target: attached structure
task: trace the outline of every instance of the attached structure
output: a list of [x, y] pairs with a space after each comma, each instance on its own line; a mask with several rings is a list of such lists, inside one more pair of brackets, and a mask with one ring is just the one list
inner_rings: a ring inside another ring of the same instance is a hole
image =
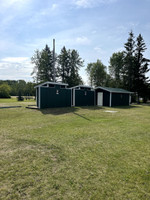
[[94, 95], [95, 93], [92, 87], [83, 85], [79, 85], [71, 88], [72, 92], [72, 106], [94, 106], [95, 99], [95, 95]]
[[131, 94], [133, 93], [126, 90], [118, 88], [99, 87], [96, 87], [95, 89], [95, 93], [96, 105], [101, 106], [107, 106], [111, 107], [118, 106], [129, 106], [131, 102]]

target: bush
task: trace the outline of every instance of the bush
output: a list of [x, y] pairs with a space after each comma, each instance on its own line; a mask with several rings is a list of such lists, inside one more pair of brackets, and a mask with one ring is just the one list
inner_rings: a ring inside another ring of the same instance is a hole
[[23, 98], [21, 90], [19, 90], [17, 100], [20, 101], [24, 101], [24, 96]]
[[22, 96], [18, 96], [17, 99], [19, 101], [24, 101], [24, 97]]
[[10, 94], [10, 90], [11, 90], [9, 86], [7, 84], [3, 84], [1, 85], [0, 86], [0, 98], [11, 98]]

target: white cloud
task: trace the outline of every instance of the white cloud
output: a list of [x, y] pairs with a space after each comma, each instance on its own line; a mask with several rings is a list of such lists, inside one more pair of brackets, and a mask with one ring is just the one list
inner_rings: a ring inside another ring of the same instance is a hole
[[7, 8], [14, 5], [18, 7], [22, 6], [29, 2], [31, 0], [1, 0], [1, 6], [5, 8]]
[[89, 39], [87, 37], [83, 36], [81, 37], [77, 37], [76, 40], [77, 45], [78, 44], [85, 45], [89, 45], [91, 43]]
[[21, 63], [25, 61], [28, 61], [29, 58], [27, 57], [7, 57], [0, 60], [3, 62], [16, 63]]
[[103, 49], [99, 47], [95, 47], [94, 50], [99, 54], [104, 55], [106, 53]]
[[87, 8], [91, 8], [96, 6], [100, 4], [107, 4], [114, 3], [118, 0], [74, 0], [73, 3], [78, 7]]
[[7, 58], [2, 58], [0, 61], [0, 78], [1, 80], [10, 79], [16, 80], [21, 79], [25, 79], [27, 81], [32, 79], [30, 75], [33, 69], [33, 65], [31, 63], [29, 58], [27, 57], [5, 57]]

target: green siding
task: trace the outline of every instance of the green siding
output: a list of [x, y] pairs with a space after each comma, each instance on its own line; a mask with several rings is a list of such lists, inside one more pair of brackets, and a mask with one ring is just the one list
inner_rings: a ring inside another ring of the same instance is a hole
[[129, 104], [129, 94], [121, 93], [112, 93], [112, 107], [115, 106], [128, 106]]
[[[75, 90], [75, 106], [93, 106], [94, 104], [94, 91], [89, 91], [85, 89], [86, 90]], [[85, 94], [86, 92], [86, 96]]]
[[[71, 90], [69, 89], [61, 89], [60, 86], [57, 86], [53, 88], [47, 88], [41, 87], [41, 95], [40, 93], [41, 99], [41, 108], [45, 108], [58, 107], [70, 107], [71, 105]], [[57, 95], [57, 91], [58, 89], [58, 93]]]

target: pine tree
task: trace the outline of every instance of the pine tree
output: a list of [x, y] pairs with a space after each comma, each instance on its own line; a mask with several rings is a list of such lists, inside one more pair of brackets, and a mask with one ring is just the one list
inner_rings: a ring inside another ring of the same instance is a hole
[[128, 37], [127, 43], [124, 44], [125, 49], [124, 53], [125, 53], [124, 63], [123, 76], [123, 80], [124, 84], [123, 82], [125, 88], [131, 91], [134, 91], [135, 87], [134, 82], [134, 77], [135, 79], [134, 75], [135, 61], [134, 54], [135, 50], [135, 46], [134, 35], [132, 31], [129, 34], [129, 39]]
[[69, 51], [66, 50], [65, 45], [61, 50], [60, 55], [58, 57], [58, 62], [60, 67], [59, 68], [59, 74], [62, 81], [62, 82], [67, 83], [67, 80], [69, 76], [69, 63], [70, 55]]
[[79, 74], [79, 70], [83, 65], [83, 61], [80, 57], [78, 52], [75, 50], [67, 50], [65, 49], [67, 48], [63, 47], [59, 56], [58, 55], [59, 65], [59, 74], [60, 76], [62, 81], [69, 84], [70, 87], [77, 85], [82, 83], [82, 79]]
[[136, 40], [135, 58], [135, 65], [136, 63], [135, 72], [135, 84], [136, 88], [135, 89], [138, 94], [138, 98], [139, 100], [139, 96], [143, 97], [147, 94], [146, 93], [148, 87], [147, 85], [148, 81], [148, 77], [146, 77], [146, 73], [149, 71], [148, 66], [148, 62], [150, 62], [150, 60], [145, 58], [143, 54], [147, 48], [143, 38], [141, 34], [140, 33]]
[[38, 50], [37, 49], [34, 55], [31, 59], [31, 61], [34, 65], [35, 64], [33, 71], [31, 75], [35, 74], [35, 75], [34, 79], [35, 77], [36, 82], [53, 81], [53, 56], [52, 52], [48, 46], [47, 44], [44, 49], [41, 52]]

